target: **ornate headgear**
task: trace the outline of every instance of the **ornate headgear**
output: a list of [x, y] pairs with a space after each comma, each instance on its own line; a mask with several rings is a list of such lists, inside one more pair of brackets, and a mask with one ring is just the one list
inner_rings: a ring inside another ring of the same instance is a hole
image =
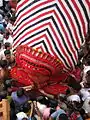
[[24, 69], [28, 74], [29, 72], [29, 75], [32, 81], [36, 82], [36, 84], [38, 80], [39, 83], [42, 83], [46, 81], [47, 80], [48, 80], [53, 76], [58, 76], [62, 73], [60, 72], [63, 72], [63, 65], [61, 61], [53, 56], [49, 55], [51, 54], [45, 53], [39, 52], [39, 51], [30, 47], [26, 46], [22, 46], [24, 45], [20, 46], [19, 46], [16, 51], [16, 61], [17, 65]]

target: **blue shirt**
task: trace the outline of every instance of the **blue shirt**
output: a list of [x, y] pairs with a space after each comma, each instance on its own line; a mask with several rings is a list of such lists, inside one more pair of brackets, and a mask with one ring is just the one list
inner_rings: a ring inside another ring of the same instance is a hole
[[11, 96], [13, 100], [14, 101], [20, 105], [23, 104], [28, 101], [28, 97], [24, 95], [20, 97], [18, 97], [16, 92], [12, 92]]
[[51, 118], [54, 119], [58, 120], [60, 115], [62, 114], [66, 114], [64, 110], [62, 109], [60, 109], [51, 114]]

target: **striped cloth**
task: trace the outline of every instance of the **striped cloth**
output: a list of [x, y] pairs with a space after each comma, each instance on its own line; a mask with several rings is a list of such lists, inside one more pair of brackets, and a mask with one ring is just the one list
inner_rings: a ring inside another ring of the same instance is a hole
[[82, 44], [85, 40], [85, 37], [88, 31], [88, 27], [90, 16], [90, 0], [19, 0], [18, 4], [17, 5], [16, 17], [14, 32], [13, 34], [14, 40], [13, 46], [14, 50], [20, 45], [27, 45], [36, 49], [43, 51], [59, 58], [63, 63], [66, 68], [75, 68], [73, 67], [77, 64], [78, 56], [78, 50]]

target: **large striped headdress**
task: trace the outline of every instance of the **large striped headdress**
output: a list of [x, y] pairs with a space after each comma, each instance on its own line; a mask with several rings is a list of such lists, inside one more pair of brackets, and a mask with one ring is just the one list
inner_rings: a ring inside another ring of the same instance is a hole
[[41, 50], [43, 53], [43, 51], [59, 58], [63, 63], [66, 68], [74, 67], [77, 63], [78, 57], [78, 50], [84, 41], [85, 39], [85, 37], [88, 31], [88, 27], [90, 16], [90, 1], [88, 0], [19, 0], [19, 1], [17, 5], [16, 17], [17, 17], [15, 24], [14, 35], [14, 45], [13, 43], [14, 50], [20, 45], [27, 45], [34, 48]]

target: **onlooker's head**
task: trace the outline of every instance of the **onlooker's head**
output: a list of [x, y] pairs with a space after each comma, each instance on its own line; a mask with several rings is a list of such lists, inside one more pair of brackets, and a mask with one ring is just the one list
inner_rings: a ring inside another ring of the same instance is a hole
[[78, 52], [78, 59], [81, 59], [84, 55], [83, 49], [79, 49]]
[[43, 96], [39, 96], [38, 98], [37, 96], [37, 101], [42, 104], [45, 104], [46, 100], [47, 99]]
[[6, 50], [10, 50], [11, 48], [11, 44], [8, 42], [7, 41], [4, 45]]
[[5, 38], [8, 39], [10, 34], [7, 30], [4, 35]]
[[50, 99], [50, 104], [48, 105], [52, 108], [56, 108], [58, 105], [58, 101], [53, 99]]
[[16, 18], [15, 17], [11, 17], [10, 19], [10, 23], [13, 25], [15, 21]]
[[60, 114], [59, 119], [60, 120], [69, 120], [67, 115], [65, 114]]
[[19, 88], [17, 91], [17, 95], [18, 97], [22, 97], [24, 94], [24, 89], [23, 88]]
[[4, 84], [6, 88], [11, 87], [12, 83], [12, 80], [10, 79], [6, 80], [5, 80]]
[[10, 60], [11, 58], [11, 51], [10, 50], [6, 50], [5, 49], [4, 54], [6, 58], [6, 60]]
[[1, 99], [5, 99], [7, 96], [7, 91], [1, 91], [0, 93], [0, 97]]
[[9, 19], [7, 15], [6, 14], [4, 18], [7, 22]]
[[66, 100], [66, 95], [64, 94], [59, 94], [58, 97], [59, 100], [63, 102]]

